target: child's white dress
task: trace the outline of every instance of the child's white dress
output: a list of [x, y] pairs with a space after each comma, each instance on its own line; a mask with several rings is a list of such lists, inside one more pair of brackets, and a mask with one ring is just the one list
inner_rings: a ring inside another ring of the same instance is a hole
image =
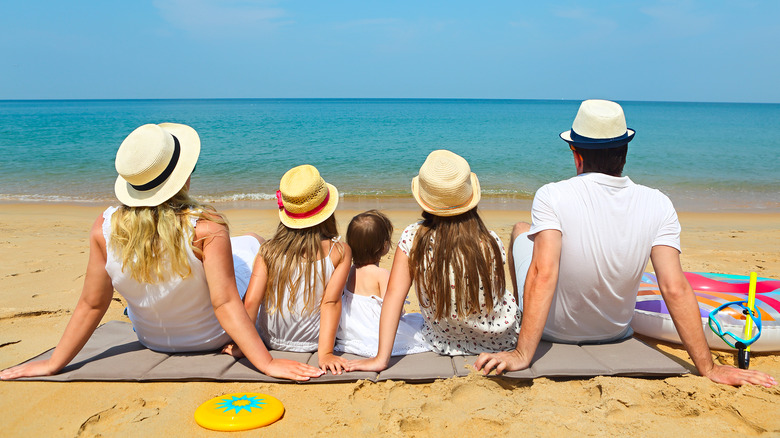
[[[378, 338], [382, 299], [376, 296], [368, 297], [354, 294], [345, 287], [342, 298], [342, 312], [334, 350], [369, 357], [375, 356], [378, 351]], [[423, 324], [423, 316], [418, 313], [408, 313], [401, 316], [392, 352], [392, 356], [419, 353], [431, 350], [421, 332]]]
[[[424, 322], [422, 333], [434, 352], [444, 355], [455, 355], [478, 354], [482, 352], [497, 352], [515, 349], [520, 328], [521, 315], [514, 294], [507, 290], [495, 301], [492, 309], [486, 309], [481, 297], [482, 312], [463, 317], [453, 314], [434, 321], [434, 310], [428, 301], [418, 292]], [[416, 234], [423, 221], [421, 221], [408, 226], [402, 233], [398, 246], [408, 257], [410, 253]], [[493, 231], [489, 232], [497, 242], [501, 250], [502, 259], [505, 259], [505, 249], [500, 239]], [[455, 298], [453, 294], [451, 308], [455, 309]]]

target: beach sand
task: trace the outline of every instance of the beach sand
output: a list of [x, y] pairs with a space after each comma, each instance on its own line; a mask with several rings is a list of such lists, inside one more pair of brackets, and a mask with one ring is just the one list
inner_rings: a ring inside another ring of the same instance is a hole
[[[425, 384], [408, 384], [403, 382], [320, 384], [281, 384], [197, 382], [176, 383], [32, 382], [0, 382], [0, 421], [3, 436], [201, 436], [218, 434], [198, 427], [192, 416], [197, 406], [210, 398], [232, 392], [258, 392], [273, 395], [283, 402], [287, 410], [281, 420], [263, 429], [234, 435], [299, 436], [357, 436], [379, 434], [393, 436], [489, 435], [558, 436], [676, 436], [703, 437], [734, 435], [780, 435], [780, 388], [720, 386], [695, 375], [662, 379], [610, 377], [583, 379], [539, 379], [521, 382], [472, 374], [468, 377], [447, 379]], [[105, 206], [80, 206], [52, 204], [3, 204], [0, 210], [0, 368], [11, 366], [44, 351], [57, 344], [80, 294], [88, 253], [88, 230]], [[683, 248], [682, 262], [684, 270], [745, 274], [754, 269], [761, 276], [780, 278], [780, 213], [681, 213]], [[279, 222], [274, 209], [270, 208], [226, 210], [233, 235], [251, 231], [270, 237]], [[513, 222], [530, 219], [529, 211], [487, 210], [482, 212], [487, 225], [506, 241]], [[399, 203], [386, 211], [394, 223], [396, 236], [420, 214], [411, 204]], [[753, 354], [751, 367], [780, 378], [780, 354]], [[644, 340], [678, 359], [695, 372], [682, 347]], [[124, 320], [122, 299], [117, 295], [103, 321]], [[336, 213], [342, 232], [359, 207], [347, 204]], [[716, 362], [734, 364], [733, 353], [713, 352]], [[389, 269], [390, 256], [381, 263]]]

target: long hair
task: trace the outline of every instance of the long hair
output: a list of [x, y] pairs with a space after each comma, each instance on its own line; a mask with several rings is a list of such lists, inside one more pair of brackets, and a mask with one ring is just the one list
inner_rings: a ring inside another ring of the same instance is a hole
[[427, 301], [434, 310], [434, 319], [438, 320], [454, 313], [461, 317], [480, 312], [482, 303], [490, 310], [506, 288], [501, 249], [479, 216], [476, 207], [465, 213], [450, 217], [441, 217], [426, 212], [422, 214], [424, 220], [417, 232], [410, 255], [409, 265], [410, 275], [414, 281], [421, 305]]
[[122, 206], [111, 217], [111, 233], [109, 245], [119, 254], [123, 271], [129, 271], [132, 278], [141, 283], [156, 283], [176, 275], [186, 279], [191, 273], [191, 268], [189, 263], [185, 245], [189, 245], [196, 254], [200, 254], [200, 250], [193, 245], [194, 228], [190, 220], [191, 216], [227, 226], [227, 222], [224, 216], [211, 207], [200, 203], [190, 197], [186, 187], [171, 198], [158, 206], [150, 207], [134, 207]]
[[[260, 249], [259, 255], [262, 256], [267, 268], [268, 275], [266, 291], [263, 301], [268, 313], [273, 313], [279, 309], [285, 298], [285, 294], [289, 292], [287, 311], [292, 313], [302, 284], [305, 313], [310, 315], [320, 303], [316, 303], [316, 291], [319, 284], [325, 286], [325, 274], [326, 258], [322, 253], [322, 240], [329, 240], [339, 236], [335, 218], [332, 214], [328, 219], [317, 225], [302, 229], [292, 229], [280, 223], [273, 238], [264, 243]], [[318, 276], [315, 267], [316, 262], [321, 265]], [[336, 244], [337, 248], [341, 251], [341, 246]]]

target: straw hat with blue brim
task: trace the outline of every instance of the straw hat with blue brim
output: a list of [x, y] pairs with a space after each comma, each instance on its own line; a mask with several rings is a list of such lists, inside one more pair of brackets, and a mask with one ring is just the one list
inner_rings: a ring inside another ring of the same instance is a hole
[[417, 176], [412, 179], [411, 188], [414, 198], [424, 211], [439, 216], [455, 216], [466, 212], [476, 207], [481, 197], [480, 185], [477, 176], [471, 171], [468, 162], [460, 156], [448, 150], [437, 150], [430, 153], [421, 167]]
[[196, 131], [187, 125], [171, 123], [147, 124], [136, 129], [122, 142], [116, 156], [115, 166], [119, 175], [115, 184], [115, 195], [120, 202], [129, 207], [150, 207], [160, 205], [175, 195], [183, 188], [196, 165], [200, 151], [200, 140]]
[[302, 165], [294, 168], [285, 173], [280, 182], [280, 188], [277, 192], [277, 198], [280, 220], [285, 226], [295, 229], [302, 229], [317, 225], [328, 219], [334, 212], [338, 204], [339, 198], [338, 190], [332, 185], [325, 182], [316, 168], [310, 165]]
[[620, 105], [611, 101], [594, 99], [585, 101], [581, 104], [571, 129], [560, 134], [561, 138], [575, 148], [588, 149], [603, 149], [614, 148], [626, 145], [634, 138], [635, 131], [627, 128], [624, 112]]

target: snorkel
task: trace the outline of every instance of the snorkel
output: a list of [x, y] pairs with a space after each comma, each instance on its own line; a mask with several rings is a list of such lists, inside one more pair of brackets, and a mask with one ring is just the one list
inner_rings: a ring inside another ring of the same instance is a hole
[[[743, 301], [738, 301], [728, 302], [714, 309], [709, 315], [709, 326], [713, 332], [731, 347], [737, 349], [737, 360], [739, 368], [744, 369], [749, 369], [750, 353], [750, 346], [760, 337], [762, 328], [761, 321], [761, 314], [755, 310], [755, 301], [757, 278], [757, 272], [751, 272], [750, 279], [747, 302]], [[742, 339], [729, 331], [723, 331], [721, 325], [715, 317], [721, 310], [733, 306], [738, 306], [742, 308], [742, 312], [745, 316], [745, 323]], [[754, 323], [757, 328], [757, 333], [752, 337], [752, 330]], [[730, 342], [727, 337], [734, 341]]]

